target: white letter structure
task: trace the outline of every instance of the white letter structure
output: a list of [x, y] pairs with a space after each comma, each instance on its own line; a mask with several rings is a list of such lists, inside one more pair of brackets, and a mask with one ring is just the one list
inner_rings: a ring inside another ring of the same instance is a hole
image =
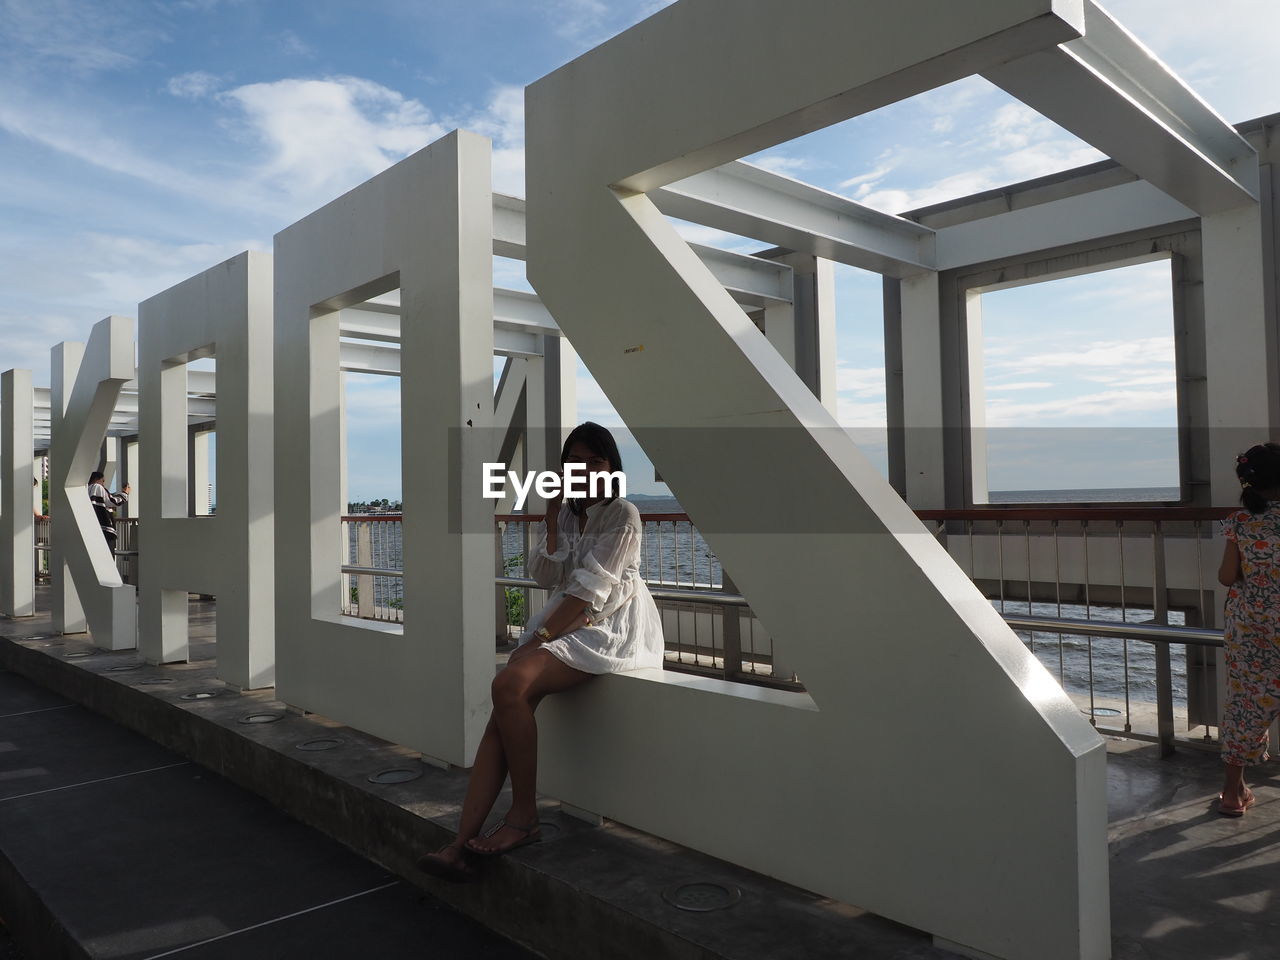
[[31, 481], [33, 477], [33, 397], [30, 370], [9, 369], [0, 375], [0, 465], [0, 557], [0, 615], [11, 617], [28, 617], [34, 615], [34, 513], [32, 507]]
[[137, 646], [135, 586], [123, 583], [87, 493], [88, 475], [98, 466], [102, 444], [123, 386], [135, 378], [133, 319], [113, 315], [94, 324], [87, 346], [67, 342], [54, 346], [51, 391], [52, 429], [50, 459], [51, 568], [54, 588], [53, 623], [59, 633], [83, 632], [87, 626], [97, 647], [110, 650], [127, 649]]
[[[605, 678], [558, 703], [551, 697], [540, 720], [540, 788], [565, 801], [935, 934], [941, 940], [1008, 960], [1102, 960], [1110, 955], [1104, 744], [1072, 703], [644, 194], [648, 190], [1076, 36], [1083, 32], [1082, 0], [994, 0], [978, 4], [907, 0], [892, 5], [844, 0], [795, 0], [781, 17], [767, 0], [683, 0], [527, 88], [528, 274], [537, 292], [772, 635], [779, 637], [807, 695], [650, 672]], [[752, 532], [761, 500], [786, 510], [794, 532]], [[752, 96], [741, 96], [735, 64], [753, 64]]]
[[[493, 379], [492, 209], [489, 141], [474, 134], [454, 131], [276, 235], [275, 246], [277, 695], [281, 700], [420, 750], [430, 758], [469, 766], [483, 730], [494, 666], [494, 543], [492, 502], [482, 497], [482, 463], [492, 461]], [[400, 287], [404, 626], [340, 616], [340, 564], [347, 551], [341, 538], [339, 310]]]
[[[274, 569], [272, 385], [272, 262], [269, 254], [247, 251], [144, 301], [139, 307], [140, 458], [143, 547], [140, 553], [141, 609], [140, 653], [153, 664], [188, 660], [188, 591], [217, 596], [217, 676], [242, 690], [274, 685]], [[192, 517], [188, 514], [188, 362], [210, 355], [216, 358], [217, 515]]]

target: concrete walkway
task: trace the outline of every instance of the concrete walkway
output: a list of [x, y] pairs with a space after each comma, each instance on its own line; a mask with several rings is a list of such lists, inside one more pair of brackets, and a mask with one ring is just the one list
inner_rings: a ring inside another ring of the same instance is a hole
[[[288, 713], [268, 690], [239, 695], [213, 678], [214, 643], [193, 639], [192, 662], [158, 667], [141, 664], [133, 651], [97, 652], [82, 638], [48, 636], [47, 620], [0, 623], [0, 666], [37, 681], [46, 691], [27, 687], [30, 705], [54, 691], [138, 730], [178, 755], [137, 739], [127, 767], [107, 765], [115, 748], [82, 730], [70, 738], [85, 743], [83, 772], [62, 774], [52, 760], [22, 760], [0, 752], [0, 770], [46, 769], [45, 773], [0, 780], [0, 798], [33, 790], [22, 779], [55, 785], [140, 770], [150, 771], [92, 786], [78, 812], [54, 805], [80, 789], [0, 803], [0, 850], [47, 858], [51, 878], [41, 897], [70, 885], [97, 891], [114, 912], [101, 911], [93, 937], [168, 936], [183, 944], [353, 894], [362, 895], [279, 925], [300, 943], [314, 934], [328, 947], [322, 921], [349, 911], [413, 907], [434, 917], [442, 911], [417, 905], [413, 887], [431, 892], [485, 925], [550, 957], [666, 958], [942, 960], [955, 957], [933, 945], [928, 935], [608, 821], [595, 827], [565, 815], [553, 799], [541, 802], [545, 841], [487, 865], [484, 882], [464, 887], [439, 883], [414, 871], [412, 858], [448, 838], [456, 822], [466, 775], [421, 764], [416, 753], [316, 716]], [[1280, 784], [1272, 765], [1250, 775], [1259, 803], [1241, 820], [1224, 819], [1213, 810], [1222, 769], [1215, 754], [1186, 748], [1162, 761], [1151, 744], [1107, 740], [1114, 960], [1269, 960], [1280, 955], [1280, 919], [1270, 913], [1280, 892]], [[271, 801], [248, 800], [244, 836], [270, 835], [262, 845], [243, 842], [233, 824], [216, 833], [168, 811], [202, 809], [225, 789], [202, 768], [217, 771]], [[116, 843], [116, 833], [152, 822], [164, 839], [132, 872], [166, 877], [156, 896], [141, 896], [145, 881], [120, 896], [119, 862], [136, 844]], [[300, 828], [271, 804], [368, 857], [378, 868], [332, 843], [324, 854], [289, 838]], [[89, 723], [89, 714], [54, 697], [41, 723]], [[278, 903], [272, 896], [276, 858], [302, 848], [296, 866], [281, 866], [278, 885], [293, 891]], [[406, 783], [372, 784], [369, 775], [389, 767], [407, 771]], [[30, 802], [29, 823], [10, 832], [8, 806]], [[309, 952], [306, 956], [388, 956], [363, 941], [354, 952]], [[339, 741], [331, 751], [299, 752], [298, 744], [317, 738]], [[193, 625], [212, 620], [212, 605], [192, 605]], [[153, 815], [148, 784], [170, 792]], [[690, 910], [689, 905], [713, 906], [725, 890], [738, 897], [719, 909]], [[0, 713], [25, 712], [9, 706], [8, 686], [0, 686]], [[1036, 803], [1036, 783], [1027, 783], [1026, 794], [1008, 802]], [[120, 956], [149, 957], [154, 940]], [[947, 816], [945, 785], [938, 785], [938, 816]], [[266, 713], [279, 722], [243, 723], [249, 715]], [[47, 851], [74, 840], [75, 855]], [[940, 740], [937, 748], [962, 750], [964, 745]], [[120, 914], [137, 901], [146, 913]], [[0, 741], [18, 742], [0, 725]], [[178, 895], [179, 879], [194, 892]], [[400, 935], [420, 949], [425, 940]]]
[[525, 958], [533, 956], [407, 883], [205, 769], [11, 672], [0, 673], [0, 874], [5, 917], [33, 959], [65, 955], [132, 960], [173, 956], [191, 960], [220, 958], [463, 957]]

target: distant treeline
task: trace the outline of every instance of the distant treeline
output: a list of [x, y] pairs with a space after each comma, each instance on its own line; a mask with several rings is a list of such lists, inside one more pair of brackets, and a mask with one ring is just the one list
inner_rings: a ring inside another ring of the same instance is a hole
[[402, 512], [402, 501], [392, 501], [384, 499], [365, 502], [349, 502], [347, 509], [348, 514], [381, 513], [389, 512], [394, 513]]

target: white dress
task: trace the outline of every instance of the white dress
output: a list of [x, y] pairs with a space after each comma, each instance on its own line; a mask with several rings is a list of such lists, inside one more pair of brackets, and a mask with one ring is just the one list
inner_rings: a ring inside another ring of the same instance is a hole
[[534, 633], [565, 594], [587, 600], [591, 625], [578, 627], [543, 644], [546, 650], [570, 666], [588, 673], [599, 674], [662, 666], [664, 645], [660, 614], [639, 572], [642, 525], [637, 507], [623, 498], [587, 506], [585, 529], [579, 534], [578, 519], [565, 503], [559, 512], [557, 552], [550, 554], [546, 551], [546, 521], [538, 523], [527, 568], [539, 585], [552, 592], [545, 606], [531, 618], [519, 641], [521, 645], [533, 639]]

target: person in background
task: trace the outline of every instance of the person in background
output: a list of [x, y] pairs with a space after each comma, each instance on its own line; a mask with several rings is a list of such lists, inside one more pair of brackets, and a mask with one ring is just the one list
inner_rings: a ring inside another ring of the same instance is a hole
[[[534, 711], [544, 696], [575, 687], [596, 675], [663, 666], [664, 646], [660, 615], [639, 570], [642, 523], [637, 508], [624, 498], [605, 496], [565, 500], [550, 498], [544, 521], [538, 526], [528, 565], [530, 575], [550, 594], [545, 607], [530, 619], [516, 649], [492, 684], [493, 709], [472, 766], [457, 835], [451, 843], [417, 860], [420, 870], [453, 881], [473, 880], [479, 873], [472, 857], [499, 855], [541, 839], [536, 804], [537, 735]], [[588, 474], [621, 473], [622, 463], [615, 440], [606, 428], [588, 421], [574, 428], [564, 444], [560, 462], [583, 464]], [[511, 805], [505, 816], [483, 836], [480, 832], [509, 774], [511, 782]]]
[[1224, 520], [1225, 547], [1218, 580], [1229, 589], [1225, 610], [1224, 641], [1227, 672], [1227, 699], [1221, 723], [1222, 757], [1226, 765], [1224, 786], [1218, 801], [1219, 814], [1239, 818], [1256, 800], [1243, 778], [1244, 767], [1266, 761], [1267, 730], [1280, 714], [1280, 444], [1265, 443], [1253, 447], [1237, 458], [1236, 472], [1242, 488], [1241, 501], [1244, 508]]
[[95, 470], [90, 476], [88, 484], [88, 494], [109, 549], [114, 557], [117, 538], [114, 522], [114, 511], [127, 501], [131, 486], [127, 482], [120, 493], [112, 494], [103, 483], [104, 473]]

